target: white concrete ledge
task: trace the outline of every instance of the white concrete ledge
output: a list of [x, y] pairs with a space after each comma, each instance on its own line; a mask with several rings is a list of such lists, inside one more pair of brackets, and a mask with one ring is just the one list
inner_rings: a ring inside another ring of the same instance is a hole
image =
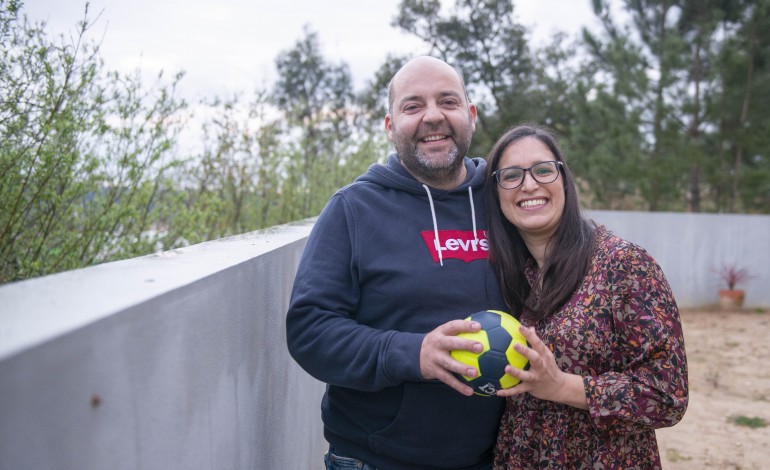
[[163, 253], [0, 286], [0, 470], [56, 468], [78, 470], [127, 469], [222, 469], [311, 468], [317, 465], [325, 447], [320, 418], [320, 402], [324, 387], [294, 364], [286, 349], [284, 320], [296, 267], [313, 221], [307, 221]]
[[212, 241], [151, 255], [94, 266], [0, 286], [0, 360], [19, 352], [109, 316], [205, 278], [213, 274], [253, 259], [305, 238], [312, 227], [312, 219], [296, 223]]

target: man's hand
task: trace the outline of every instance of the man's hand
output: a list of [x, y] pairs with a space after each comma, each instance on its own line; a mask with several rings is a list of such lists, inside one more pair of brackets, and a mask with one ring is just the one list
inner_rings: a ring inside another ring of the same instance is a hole
[[423, 379], [436, 379], [448, 385], [460, 393], [467, 396], [473, 395], [473, 389], [456, 378], [451, 372], [474, 378], [478, 373], [476, 369], [468, 366], [454, 359], [449, 352], [453, 350], [465, 350], [477, 353], [482, 351], [483, 345], [479, 342], [455, 336], [462, 332], [478, 332], [481, 328], [480, 323], [466, 320], [453, 320], [439, 326], [424, 337], [420, 352], [420, 371]]

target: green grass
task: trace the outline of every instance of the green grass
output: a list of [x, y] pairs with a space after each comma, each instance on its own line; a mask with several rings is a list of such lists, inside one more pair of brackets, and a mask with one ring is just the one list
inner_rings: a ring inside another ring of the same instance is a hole
[[768, 427], [767, 421], [762, 418], [758, 417], [747, 417], [742, 415], [740, 416], [729, 416], [728, 421], [736, 425], [749, 427], [753, 429]]
[[665, 454], [667, 459], [671, 462], [675, 462], [692, 460], [692, 457], [685, 455], [681, 454], [678, 450], [674, 449], [667, 449]]

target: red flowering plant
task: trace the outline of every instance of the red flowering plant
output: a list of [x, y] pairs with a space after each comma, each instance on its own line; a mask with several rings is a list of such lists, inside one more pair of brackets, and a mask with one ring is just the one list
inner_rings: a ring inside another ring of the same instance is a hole
[[727, 284], [728, 290], [735, 290], [736, 285], [752, 278], [753, 276], [748, 269], [738, 267], [733, 264], [724, 264], [718, 269], [713, 270], [721, 280]]

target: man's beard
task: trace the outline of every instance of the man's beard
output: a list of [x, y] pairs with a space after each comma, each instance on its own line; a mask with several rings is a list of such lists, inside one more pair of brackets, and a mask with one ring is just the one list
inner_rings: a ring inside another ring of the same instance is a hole
[[[451, 148], [445, 154], [432, 156], [423, 152], [417, 148], [417, 144], [411, 136], [402, 135], [395, 126], [393, 134], [395, 147], [401, 163], [414, 175], [420, 180], [430, 185], [439, 187], [456, 180], [463, 167], [463, 158], [467, 152], [472, 134], [467, 125], [463, 129], [465, 135], [461, 136], [454, 132], [446, 133], [453, 142]], [[425, 134], [424, 128], [422, 134]]]

